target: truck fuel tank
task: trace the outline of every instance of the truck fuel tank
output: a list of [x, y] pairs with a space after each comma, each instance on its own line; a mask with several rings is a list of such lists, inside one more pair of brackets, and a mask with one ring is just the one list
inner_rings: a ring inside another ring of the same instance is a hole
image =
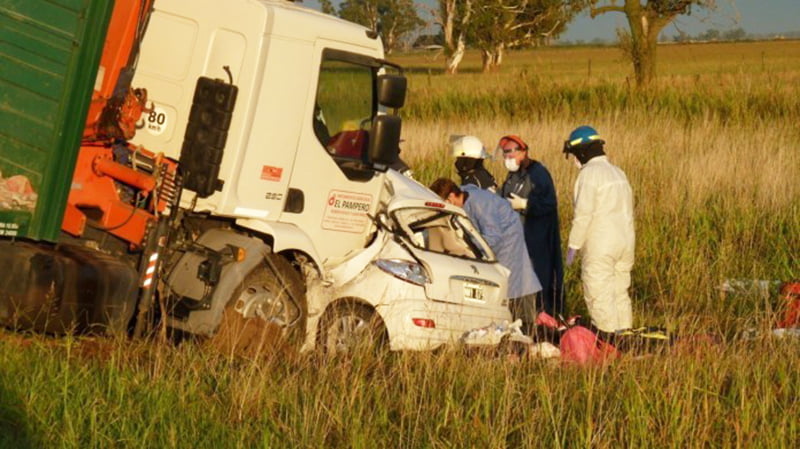
[[118, 333], [127, 332], [129, 323], [135, 310], [138, 291], [138, 275], [135, 268], [98, 251], [72, 245], [54, 245], [16, 241], [0, 241], [0, 325], [15, 328], [55, 334], [91, 332]]

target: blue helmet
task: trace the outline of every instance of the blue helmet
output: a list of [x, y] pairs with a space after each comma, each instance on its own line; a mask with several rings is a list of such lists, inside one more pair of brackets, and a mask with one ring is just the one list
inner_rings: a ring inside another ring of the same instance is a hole
[[579, 127], [572, 131], [569, 137], [569, 142], [570, 146], [577, 146], [594, 141], [599, 140], [604, 143], [595, 129], [590, 126], [583, 125]]
[[584, 125], [573, 130], [570, 134], [569, 139], [565, 141], [563, 151], [565, 154], [574, 153], [577, 149], [582, 147], [587, 144], [594, 142], [599, 142], [601, 145], [605, 143], [594, 128], [590, 126]]
[[571, 153], [583, 164], [594, 157], [604, 154], [603, 149], [604, 142], [594, 128], [585, 125], [577, 128], [571, 132], [569, 139], [565, 141], [563, 150], [566, 158]]

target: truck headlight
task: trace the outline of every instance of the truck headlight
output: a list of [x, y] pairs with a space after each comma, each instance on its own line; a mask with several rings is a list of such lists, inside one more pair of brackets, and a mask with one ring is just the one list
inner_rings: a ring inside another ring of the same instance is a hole
[[410, 283], [421, 286], [430, 282], [429, 278], [424, 268], [418, 263], [400, 259], [378, 259], [373, 263], [383, 271], [393, 276]]

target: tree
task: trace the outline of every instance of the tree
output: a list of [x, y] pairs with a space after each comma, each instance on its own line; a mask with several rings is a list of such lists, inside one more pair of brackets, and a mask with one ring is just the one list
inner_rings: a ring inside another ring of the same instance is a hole
[[466, 47], [466, 37], [472, 13], [472, 0], [438, 0], [438, 4], [439, 8], [434, 15], [436, 23], [440, 25], [442, 31], [444, 51], [446, 56], [445, 67], [446, 74], [453, 74], [457, 73], [458, 67], [463, 58]]
[[373, 30], [379, 30], [387, 54], [398, 48], [403, 37], [414, 31], [424, 24], [422, 20], [417, 13], [413, 0], [345, 0], [340, 5], [338, 15], [343, 19], [364, 25]]
[[726, 31], [722, 35], [722, 39], [729, 41], [741, 41], [747, 39], [747, 32], [743, 28], [739, 27], [734, 29]]
[[505, 50], [515, 48], [539, 45], [563, 32], [566, 24], [574, 14], [576, 10], [566, 5], [563, 0], [474, 0], [473, 18], [468, 25], [468, 42], [481, 50], [483, 68], [484, 72], [497, 69], [502, 63]]
[[712, 28], [698, 35], [698, 40], [705, 41], [714, 41], [719, 40], [721, 34], [719, 30]]
[[632, 61], [637, 86], [642, 87], [647, 85], [654, 79], [656, 71], [656, 55], [657, 41], [659, 33], [678, 16], [691, 13], [693, 6], [711, 10], [717, 6], [715, 0], [619, 0], [576, 0], [588, 3], [591, 18], [610, 12], [619, 12], [625, 14], [629, 25], [626, 38], [622, 35], [620, 40]]
[[335, 15], [335, 9], [333, 5], [332, 4], [331, 0], [320, 0], [320, 11], [326, 14]]

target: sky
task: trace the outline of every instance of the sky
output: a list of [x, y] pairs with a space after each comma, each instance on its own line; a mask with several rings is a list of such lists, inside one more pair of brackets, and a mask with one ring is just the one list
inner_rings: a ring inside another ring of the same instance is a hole
[[[748, 34], [778, 34], [793, 31], [800, 31], [800, 0], [735, 0], [733, 9], [727, 0], [717, 0], [719, 9], [711, 14], [696, 8], [690, 16], [681, 16], [673, 23], [688, 35], [696, 35], [712, 27], [721, 31], [742, 27]], [[571, 22], [566, 32], [561, 36], [561, 40], [577, 40], [590, 41], [597, 38], [607, 40], [616, 40], [616, 27], [627, 27], [627, 22], [623, 13], [607, 13], [592, 20], [586, 13]], [[670, 36], [678, 34], [676, 27], [670, 24], [663, 32]]]
[[[723, 31], [740, 27], [750, 34], [772, 35], [793, 31], [800, 31], [800, 0], [735, 0], [732, 8], [730, 0], [717, 0], [719, 10], [710, 15], [696, 7], [691, 16], [681, 16], [674, 23], [684, 32], [690, 35], [696, 35], [711, 28]], [[616, 39], [616, 27], [628, 27], [623, 13], [607, 13], [591, 20], [586, 14], [578, 17], [569, 25], [567, 30], [559, 40], [575, 41], [580, 40], [588, 42], [595, 39], [611, 41]], [[318, 0], [303, 0], [302, 5], [319, 10]], [[676, 27], [670, 24], [663, 33], [671, 36], [678, 34]], [[435, 4], [437, 0], [415, 0], [419, 4]], [[334, 5], [338, 6], [341, 0], [333, 0]]]

